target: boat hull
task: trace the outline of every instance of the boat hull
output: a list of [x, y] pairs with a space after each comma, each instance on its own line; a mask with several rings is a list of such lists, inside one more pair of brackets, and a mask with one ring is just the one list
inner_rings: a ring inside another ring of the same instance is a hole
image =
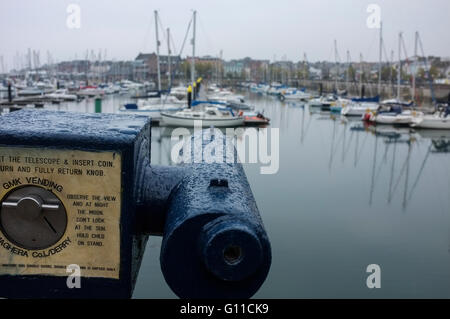
[[362, 116], [368, 111], [374, 111], [376, 110], [378, 106], [346, 106], [342, 108], [341, 115], [348, 116]]
[[450, 117], [442, 118], [444, 117], [429, 117], [425, 116], [425, 117], [418, 118], [413, 120], [411, 124], [412, 127], [431, 129], [450, 129]]
[[411, 123], [413, 119], [413, 116], [401, 115], [389, 116], [391, 115], [376, 115], [373, 121], [378, 124], [382, 124], [401, 125], [407, 125]]
[[191, 118], [181, 117], [173, 115], [166, 113], [161, 113], [161, 117], [164, 125], [168, 126], [187, 127], [193, 127], [197, 125], [198, 122], [203, 127], [212, 127], [210, 126], [219, 127], [229, 127], [242, 126], [246, 118], [242, 117], [227, 119], [215, 119], [195, 118]]

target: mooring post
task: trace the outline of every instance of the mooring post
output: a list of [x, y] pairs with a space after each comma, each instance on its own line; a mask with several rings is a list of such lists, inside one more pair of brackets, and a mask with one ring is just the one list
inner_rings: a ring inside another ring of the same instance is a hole
[[102, 113], [102, 102], [101, 97], [97, 96], [95, 99], [95, 113]]
[[11, 82], [8, 82], [8, 102], [11, 103], [12, 101], [12, 91]]

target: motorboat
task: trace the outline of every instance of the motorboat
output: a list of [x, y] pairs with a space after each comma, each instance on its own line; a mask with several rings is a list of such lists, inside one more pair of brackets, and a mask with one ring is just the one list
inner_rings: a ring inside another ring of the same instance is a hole
[[196, 109], [190, 108], [171, 113], [167, 112], [161, 112], [161, 116], [164, 124], [168, 126], [193, 127], [199, 124], [203, 127], [232, 127], [244, 125], [245, 118], [242, 111], [237, 115], [229, 108], [220, 108], [216, 106], [207, 106], [203, 109]]
[[249, 112], [244, 112], [243, 115], [245, 119], [244, 121], [246, 125], [266, 125], [270, 123], [270, 120], [267, 116], [266, 118], [262, 112], [255, 111], [257, 112], [251, 111], [247, 111]]

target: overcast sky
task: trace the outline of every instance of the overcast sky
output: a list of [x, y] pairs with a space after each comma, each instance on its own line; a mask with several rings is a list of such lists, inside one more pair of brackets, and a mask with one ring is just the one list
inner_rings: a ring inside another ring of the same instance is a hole
[[[413, 54], [415, 31], [420, 31], [426, 55], [450, 56], [450, 43], [448, 33], [450, 29], [450, 0], [270, 0], [193, 0], [189, 1], [161, 0], [18, 0], [11, 1], [0, 0], [0, 55], [4, 56], [5, 62], [11, 67], [15, 52], [25, 53], [28, 48], [41, 51], [41, 63], [46, 62], [46, 53], [48, 49], [58, 61], [84, 57], [87, 49], [96, 51], [107, 49], [108, 58], [123, 59], [134, 59], [139, 52], [155, 52], [155, 32], [153, 11], [158, 9], [164, 28], [170, 27], [176, 47], [180, 50], [193, 9], [198, 10], [197, 29], [197, 55], [218, 55], [221, 49], [226, 60], [248, 56], [255, 58], [277, 60], [284, 58], [297, 61], [302, 59], [305, 51], [309, 61], [326, 60], [334, 61], [333, 42], [337, 38], [341, 60], [345, 60], [346, 50], [350, 51], [353, 60], [358, 60], [360, 51], [366, 60], [378, 60], [378, 29], [367, 28], [368, 4], [378, 4], [381, 9], [385, 41], [388, 51], [397, 49], [398, 32], [403, 30], [409, 57]], [[69, 29], [65, 23], [68, 17], [67, 6], [72, 3], [78, 4], [81, 10], [81, 28]], [[190, 54], [192, 47], [186, 43], [183, 55]], [[161, 47], [164, 54], [168, 51], [165, 44]]]

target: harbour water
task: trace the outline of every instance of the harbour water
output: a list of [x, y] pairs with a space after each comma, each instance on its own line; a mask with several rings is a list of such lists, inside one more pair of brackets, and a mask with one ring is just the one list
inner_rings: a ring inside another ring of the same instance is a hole
[[[269, 277], [254, 298], [449, 298], [450, 291], [450, 131], [411, 131], [407, 128], [398, 129], [391, 126], [365, 127], [359, 119], [347, 119], [321, 112], [306, 105], [282, 103], [275, 98], [247, 93], [246, 100], [271, 118], [271, 126], [280, 130], [280, 162], [278, 174], [261, 175], [259, 164], [246, 164], [245, 169], [272, 244], [273, 261]], [[175, 296], [165, 284], [159, 266], [160, 239], [151, 237], [135, 291], [134, 298], [169, 298]], [[170, 135], [167, 128], [154, 128], [152, 143], [152, 163], [170, 164]], [[366, 267], [371, 264], [378, 264], [381, 269], [381, 289], [368, 289]]]
[[[254, 298], [449, 298], [450, 292], [450, 131], [418, 130], [388, 126], [366, 126], [358, 118], [345, 118], [302, 104], [280, 102], [277, 98], [258, 95], [244, 91], [246, 101], [271, 119], [271, 128], [279, 128], [279, 170], [276, 174], [264, 175], [260, 173], [261, 164], [245, 164], [245, 170], [272, 245], [273, 262], [268, 278]], [[176, 298], [164, 281], [159, 263], [161, 238], [150, 237], [134, 293], [135, 298]], [[152, 130], [152, 163], [170, 165], [171, 129], [155, 126]], [[81, 112], [94, 112], [94, 100], [88, 99], [83, 101], [48, 105], [48, 109]], [[365, 269], [372, 264], [380, 265], [381, 272], [381, 289], [367, 289], [366, 280], [370, 274]], [[104, 98], [102, 112], [115, 113], [123, 103], [130, 101], [129, 97], [116, 95]]]

